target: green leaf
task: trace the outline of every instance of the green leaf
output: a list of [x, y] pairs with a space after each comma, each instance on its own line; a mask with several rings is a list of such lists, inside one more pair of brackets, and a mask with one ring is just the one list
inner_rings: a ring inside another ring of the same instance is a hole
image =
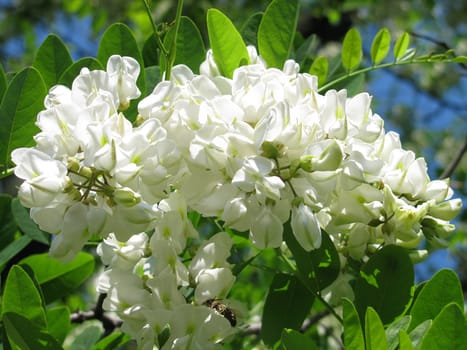
[[426, 284], [420, 292], [413, 305], [411, 312], [412, 320], [410, 324], [409, 331], [425, 320], [434, 319], [443, 308], [448, 304], [453, 302], [463, 308], [464, 303], [463, 294], [460, 282], [455, 272], [449, 269], [442, 269], [435, 274]]
[[306, 287], [294, 276], [278, 273], [274, 277], [269, 289], [269, 292], [264, 305], [262, 320], [261, 337], [266, 345], [271, 346], [279, 340], [283, 329], [288, 328], [298, 330], [302, 324], [310, 309], [314, 299], [314, 295], [308, 291]]
[[324, 85], [326, 81], [328, 72], [328, 67], [329, 63], [327, 58], [323, 56], [318, 56], [313, 62], [309, 70], [309, 74], [314, 75], [318, 77], [318, 86]]
[[40, 293], [36, 288], [34, 282], [25, 270], [21, 267], [15, 264], [10, 270], [7, 277], [5, 288], [2, 300], [2, 313], [13, 312], [27, 318], [40, 328], [46, 329], [47, 327], [46, 315], [42, 305]]
[[355, 290], [355, 304], [361, 318], [365, 314], [367, 307], [373, 307], [379, 315], [383, 323], [387, 324], [393, 321], [393, 319], [402, 313], [411, 299], [411, 294], [414, 278], [414, 271], [413, 266], [408, 254], [404, 248], [393, 245], [389, 245], [384, 247], [372, 256], [361, 271], [361, 277], [356, 281]]
[[300, 273], [306, 280], [310, 288], [316, 292], [320, 291], [331, 284], [338, 276], [340, 268], [340, 260], [334, 244], [333, 244], [326, 232], [322, 231], [322, 243], [320, 248], [309, 252], [305, 251], [297, 241], [293, 234], [289, 223], [284, 226], [284, 238], [296, 262], [297, 267]]
[[47, 315], [48, 331], [59, 343], [63, 343], [67, 335], [71, 325], [70, 320], [70, 312], [67, 306], [57, 306], [47, 310]]
[[44, 244], [49, 245], [49, 235], [42, 231], [37, 226], [31, 218], [27, 209], [22, 206], [18, 198], [13, 198], [11, 205], [11, 209], [15, 220], [19, 228], [28, 236], [35, 241], [40, 242]]
[[20, 237], [20, 238], [13, 241], [5, 247], [0, 251], [0, 273], [4, 268], [6, 263], [14, 257], [26, 247], [32, 240], [29, 236], [24, 235]]
[[373, 40], [370, 52], [371, 58], [373, 64], [377, 64], [381, 62], [387, 55], [390, 49], [391, 37], [389, 30], [386, 28], [382, 28], [376, 35]]
[[11, 203], [12, 199], [10, 195], [4, 194], [0, 194], [0, 249], [4, 248], [14, 240], [14, 236], [17, 231], [17, 226], [13, 218], [13, 215], [11, 211]]
[[357, 68], [360, 64], [362, 57], [362, 44], [360, 34], [356, 28], [351, 28], [346, 34], [343, 41], [342, 47], [341, 58], [343, 67], [349, 72]]
[[466, 347], [467, 343], [467, 322], [463, 313], [463, 309], [461, 309], [457, 303], [452, 303], [445, 306], [434, 320], [431, 326], [423, 338], [419, 350], [426, 350], [449, 349], [462, 349]]
[[160, 82], [162, 77], [161, 74], [161, 70], [159, 66], [151, 66], [145, 68], [146, 84], [146, 91], [151, 92], [153, 91], [156, 85]]
[[467, 63], [467, 56], [458, 56], [454, 58], [453, 61], [453, 62], [460, 63]]
[[348, 350], [359, 350], [364, 349], [365, 344], [362, 330], [359, 317], [354, 305], [349, 299], [345, 298], [342, 301], [343, 311], [344, 341], [345, 348]]
[[318, 349], [314, 342], [313, 342], [311, 338], [303, 334], [292, 329], [283, 329], [281, 337], [281, 342], [279, 346], [279, 350], [303, 350], [301, 349], [313, 350]]
[[263, 16], [263, 13], [259, 12], [250, 16], [245, 22], [240, 29], [240, 33], [246, 45], [252, 45], [256, 47], [258, 46], [257, 42], [259, 26]]
[[[176, 54], [174, 65], [181, 64], [187, 65], [195, 74], [199, 73], [200, 64], [205, 60], [206, 52], [201, 34], [195, 23], [189, 17], [182, 16], [180, 22], [179, 30], [177, 35]], [[173, 41], [174, 30], [173, 26], [167, 33], [163, 40], [166, 47]], [[161, 66], [160, 64], [161, 71], [165, 71], [166, 61], [165, 63], [165, 58], [162, 54], [160, 58]]]
[[33, 65], [41, 74], [48, 89], [49, 88], [58, 83], [61, 75], [73, 62], [73, 61], [67, 48], [61, 39], [56, 34], [49, 34], [39, 48], [33, 63]]
[[59, 84], [67, 86], [71, 88], [72, 84], [74, 80], [79, 74], [82, 68], [87, 68], [90, 70], [102, 70], [104, 69], [101, 63], [96, 59], [92, 57], [84, 57], [75, 62], [64, 71], [59, 80]]
[[365, 318], [365, 340], [366, 350], [388, 350], [388, 345], [384, 329], [382, 322], [377, 313], [372, 307], [368, 307], [366, 311]]
[[98, 341], [101, 336], [102, 332], [100, 327], [96, 325], [89, 325], [84, 328], [74, 339], [70, 346], [69, 346], [68, 350], [88, 350], [92, 348]]
[[0, 64], [0, 102], [1, 104], [4, 95], [7, 88], [8, 83], [5, 72], [4, 71], [3, 66], [4, 65]]
[[217, 9], [209, 9], [207, 13], [207, 23], [209, 39], [215, 61], [221, 74], [226, 77], [232, 78], [234, 70], [238, 67], [249, 63], [249, 57], [248, 52], [241, 36], [230, 19]]
[[401, 330], [406, 331], [408, 328], [409, 324], [411, 320], [411, 316], [410, 315], [406, 315], [392, 323], [386, 330], [386, 337], [388, 341], [389, 349], [390, 350], [395, 350], [397, 347], [399, 343], [400, 332]]
[[399, 350], [414, 350], [414, 348], [413, 346], [410, 338], [406, 331], [402, 330], [400, 330], [399, 337]]
[[131, 337], [127, 334], [126, 334], [119, 332], [114, 332], [102, 339], [97, 343], [93, 346], [92, 350], [112, 350], [117, 349], [121, 346], [127, 343], [131, 340]]
[[[157, 43], [157, 39], [155, 38], [154, 34], [152, 34], [145, 40], [142, 51], [142, 55], [145, 67], [155, 66], [159, 64], [159, 57], [160, 51]], [[151, 90], [145, 90], [149, 92]]]
[[[108, 60], [112, 55], [128, 56], [132, 57], [139, 63], [140, 67], [144, 67], [144, 62], [135, 38], [129, 27], [122, 23], [114, 23], [105, 31], [99, 44], [97, 58], [105, 68]], [[145, 93], [145, 81], [144, 70], [141, 68], [140, 74], [137, 80], [137, 85], [143, 97]]]
[[291, 57], [291, 52], [293, 47], [293, 43], [298, 20], [299, 10], [299, 0], [273, 0], [267, 8], [260, 23], [258, 30], [258, 47], [259, 53], [266, 62], [268, 66], [282, 69], [285, 61]]
[[397, 61], [403, 58], [406, 53], [407, 50], [410, 42], [410, 38], [409, 33], [405, 32], [397, 39], [394, 45], [393, 52], [395, 60]]
[[43, 101], [47, 91], [43, 80], [39, 72], [34, 67], [30, 67], [23, 70], [15, 76], [8, 86], [0, 108], [0, 171], [10, 166], [10, 155], [13, 150], [19, 147], [29, 147], [34, 144], [33, 137], [39, 130], [35, 125], [36, 116], [43, 107]]
[[94, 257], [88, 253], [80, 252], [72, 262], [66, 263], [60, 263], [55, 259], [50, 257], [48, 253], [32, 255], [24, 259], [19, 263], [29, 265], [34, 272], [37, 279], [40, 284], [47, 304], [64, 296], [73, 291], [85, 281], [94, 271]]
[[60, 350], [62, 348], [52, 336], [25, 317], [21, 315], [11, 312], [3, 313], [3, 323], [10, 343], [12, 343], [18, 348], [22, 350]]

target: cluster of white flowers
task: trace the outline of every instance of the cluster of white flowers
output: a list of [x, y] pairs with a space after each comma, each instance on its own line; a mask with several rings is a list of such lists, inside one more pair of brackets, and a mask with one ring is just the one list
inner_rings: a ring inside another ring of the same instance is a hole
[[[188, 217], [189, 211], [195, 211], [205, 217], [216, 217], [226, 228], [249, 233], [251, 241], [259, 249], [282, 246], [284, 225], [289, 219], [294, 236], [307, 252], [320, 247], [323, 229], [329, 234], [341, 257], [342, 274], [330, 289], [338, 294], [350, 290], [345, 272], [346, 259], [366, 259], [368, 253], [385, 244], [398, 244], [415, 250], [423, 237], [439, 245], [454, 228], [449, 222], [460, 210], [461, 200], [451, 198], [452, 192], [447, 181], [429, 179], [424, 159], [402, 148], [398, 134], [384, 131], [383, 120], [370, 109], [371, 98], [366, 92], [348, 98], [346, 90], [318, 93], [316, 77], [300, 72], [298, 64], [289, 59], [282, 70], [268, 68], [253, 47], [249, 47], [250, 64], [235, 69], [232, 80], [221, 76], [210, 50], [197, 75], [184, 65], [173, 67], [171, 79], [159, 83], [151, 94], [139, 102], [136, 127], [121, 114], [140, 93], [136, 85], [140, 67], [132, 57], [111, 56], [106, 72], [83, 69], [70, 88], [58, 86], [51, 89], [36, 123], [41, 131], [35, 136], [37, 147], [14, 150], [15, 174], [24, 180], [19, 192], [20, 201], [31, 210], [31, 217], [44, 230], [56, 235], [52, 241], [51, 254], [64, 260], [71, 260], [93, 234], [105, 238], [98, 250], [107, 269], [99, 283], [98, 291], [109, 294], [104, 305], [110, 310], [117, 311], [124, 321], [124, 329], [138, 339], [145, 349], [152, 349], [153, 344], [167, 348], [214, 348], [233, 331], [228, 319], [208, 306], [210, 300], [226, 297], [235, 279], [227, 262], [232, 242], [227, 232], [219, 233], [201, 244], [195, 253], [188, 253], [190, 244], [199, 237]], [[163, 342], [159, 339], [168, 326], [170, 337]]]

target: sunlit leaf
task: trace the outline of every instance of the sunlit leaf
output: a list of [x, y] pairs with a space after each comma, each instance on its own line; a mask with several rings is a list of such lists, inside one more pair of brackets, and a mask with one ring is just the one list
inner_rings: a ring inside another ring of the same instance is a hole
[[387, 350], [388, 346], [384, 329], [382, 322], [377, 313], [372, 307], [368, 307], [365, 314], [365, 340], [366, 350]]
[[323, 56], [318, 56], [313, 62], [309, 70], [309, 74], [318, 76], [318, 86], [319, 86], [323, 85], [326, 81], [328, 72], [328, 68], [329, 64], [327, 58]]
[[25, 248], [26, 248], [31, 241], [32, 241], [31, 237], [27, 236], [28, 235], [24, 235], [19, 238], [14, 240], [6, 246], [0, 251], [0, 272], [5, 268], [5, 264], [19, 253]]
[[34, 272], [43, 292], [47, 304], [73, 291], [85, 281], [94, 271], [94, 257], [88, 253], [80, 252], [72, 262], [66, 263], [58, 263], [56, 259], [50, 257], [47, 253], [34, 255], [25, 258], [19, 263], [29, 265]]
[[453, 61], [453, 62], [462, 63], [467, 63], [467, 56], [458, 56], [454, 58]]
[[0, 102], [1, 104], [4, 95], [7, 88], [8, 82], [2, 64], [0, 64]]
[[303, 350], [301, 349], [313, 350], [318, 349], [314, 342], [313, 342], [311, 338], [295, 330], [291, 329], [284, 329], [281, 336], [281, 340], [280, 344], [278, 348], [280, 350]]
[[356, 281], [355, 290], [355, 305], [361, 317], [365, 314], [367, 307], [373, 307], [376, 311], [384, 324], [392, 322], [394, 318], [402, 313], [411, 299], [411, 291], [414, 279], [414, 272], [413, 265], [405, 249], [395, 245], [389, 245], [384, 247], [372, 256], [361, 271], [361, 277]]
[[425, 350], [450, 349], [463, 349], [467, 344], [467, 322], [462, 309], [456, 303], [452, 303], [445, 306], [434, 320], [431, 326], [428, 330], [423, 338], [419, 350]]
[[73, 61], [67, 48], [61, 39], [56, 34], [49, 34], [39, 48], [32, 66], [38, 69], [42, 76], [47, 87], [49, 88], [58, 83], [62, 74], [73, 62]]
[[84, 57], [75, 62], [64, 71], [59, 80], [60, 84], [67, 86], [71, 88], [73, 82], [83, 68], [87, 68], [90, 70], [103, 70], [104, 68], [100, 62], [96, 59], [92, 57]]
[[9, 84], [0, 107], [0, 171], [11, 166], [10, 155], [13, 150], [19, 147], [29, 147], [34, 144], [33, 137], [39, 130], [35, 125], [36, 116], [43, 107], [44, 98], [47, 92], [44, 82], [39, 72], [34, 67], [28, 67], [17, 74]]
[[91, 325], [83, 327], [82, 331], [78, 335], [74, 336], [73, 341], [67, 350], [80, 350], [91, 349], [99, 340], [102, 334], [101, 328], [99, 326], [91, 324]]
[[243, 25], [240, 30], [241, 35], [246, 45], [252, 45], [256, 47], [258, 46], [257, 42], [258, 34], [258, 30], [260, 23], [262, 19], [263, 13], [255, 13], [248, 18]]
[[413, 305], [411, 312], [412, 320], [409, 329], [410, 330], [425, 320], [434, 319], [443, 308], [448, 304], [453, 302], [463, 308], [464, 303], [463, 294], [459, 279], [454, 271], [447, 269], [442, 269], [435, 274], [426, 284], [420, 292]]
[[47, 310], [47, 315], [48, 331], [59, 343], [63, 343], [67, 335], [70, 328], [71, 323], [70, 318], [70, 312], [67, 306], [57, 306]]
[[397, 61], [402, 59], [406, 53], [407, 50], [410, 42], [410, 38], [409, 34], [405, 32], [405, 33], [400, 36], [396, 41], [394, 45], [393, 51], [395, 60]]
[[373, 64], [377, 64], [383, 60], [387, 55], [390, 49], [391, 37], [389, 30], [386, 28], [382, 28], [376, 35], [373, 40], [370, 52], [371, 58]]
[[49, 235], [44, 232], [40, 230], [31, 218], [27, 209], [22, 206], [18, 198], [14, 198], [11, 203], [11, 207], [14, 218], [19, 228], [27, 235], [32, 239], [47, 245], [49, 244]]
[[15, 264], [9, 271], [5, 285], [5, 288], [2, 300], [2, 313], [13, 312], [27, 318], [40, 328], [47, 329], [47, 321], [40, 294], [28, 273], [21, 267]]
[[62, 348], [56, 340], [51, 335], [24, 316], [12, 312], [8, 312], [3, 315], [2, 319], [9, 342], [15, 345], [15, 349], [28, 350], [62, 350]]
[[109, 335], [105, 337], [102, 339], [92, 347], [92, 350], [112, 350], [116, 349], [130, 341], [131, 337], [127, 334], [126, 334], [119, 332], [114, 332]]
[[269, 289], [268, 295], [265, 302], [263, 311], [262, 320], [261, 337], [266, 345], [271, 346], [278, 341], [284, 328], [288, 328], [298, 330], [304, 320], [310, 309], [314, 299], [314, 295], [308, 291], [298, 279], [294, 276], [278, 273], [274, 277]]
[[413, 346], [410, 338], [406, 331], [402, 330], [400, 330], [399, 337], [399, 350], [413, 350], [414, 348]]
[[343, 312], [343, 319], [344, 333], [343, 337], [345, 348], [348, 350], [357, 350], [364, 349], [365, 344], [359, 316], [352, 302], [349, 299], [345, 298], [342, 300]]
[[[204, 60], [206, 55], [206, 52], [201, 34], [195, 23], [189, 17], [182, 16], [180, 22], [179, 30], [177, 34], [176, 55], [174, 65], [183, 64], [187, 66], [196, 74], [198, 74], [200, 65]], [[174, 33], [174, 26], [167, 33], [164, 39], [164, 46], [168, 47], [172, 40]], [[165, 59], [163, 55], [160, 56], [160, 67], [161, 71], [165, 71]]]
[[225, 77], [232, 78], [234, 70], [240, 66], [245, 65], [249, 63], [249, 56], [244, 42], [240, 34], [235, 27], [231, 20], [220, 11], [216, 9], [209, 9], [207, 13], [207, 23], [210, 45], [213, 52], [214, 59], [218, 67], [220, 73]]
[[293, 47], [293, 43], [298, 20], [299, 8], [299, 4], [298, 0], [273, 0], [267, 8], [263, 16], [258, 29], [258, 47], [259, 53], [266, 62], [268, 66], [282, 69], [285, 61], [291, 57], [291, 52]]
[[349, 72], [357, 68], [360, 64], [362, 57], [362, 45], [361, 38], [360, 34], [356, 28], [351, 28], [346, 34], [342, 46], [341, 58], [343, 67]]

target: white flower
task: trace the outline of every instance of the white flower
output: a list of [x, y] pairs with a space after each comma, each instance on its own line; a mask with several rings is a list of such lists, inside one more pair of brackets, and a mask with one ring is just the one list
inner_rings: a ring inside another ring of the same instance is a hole
[[279, 200], [281, 196], [280, 191], [286, 186], [278, 176], [269, 176], [274, 167], [274, 162], [270, 159], [258, 156], [256, 157], [247, 158], [244, 162], [242, 167], [237, 171], [231, 182], [244, 192], [251, 192], [255, 191], [261, 202], [268, 198]]
[[310, 207], [304, 204], [301, 204], [292, 208], [291, 223], [292, 230], [295, 237], [301, 246], [307, 251], [319, 248], [321, 245], [321, 230], [318, 222], [316, 217], [313, 213]]
[[229, 235], [225, 231], [214, 235], [208, 240], [203, 243], [198, 249], [196, 254], [191, 261], [189, 270], [194, 279], [197, 279], [199, 274], [202, 270], [221, 267], [230, 267], [226, 260], [230, 256], [230, 252], [233, 242]]
[[204, 269], [197, 274], [195, 281], [196, 285], [195, 294], [195, 301], [200, 304], [210, 299], [224, 298], [230, 290], [235, 280], [231, 270], [229, 268], [219, 267], [220, 268]]
[[261, 211], [256, 218], [252, 221], [250, 229], [250, 238], [257, 248], [261, 249], [268, 248], [276, 248], [280, 246], [282, 242], [283, 227], [283, 223], [272, 211], [270, 207], [264, 206]]
[[215, 312], [215, 311], [205, 306], [197, 306], [189, 304], [179, 306], [175, 311], [174, 309], [173, 318], [170, 323], [170, 337], [166, 344], [162, 347], [162, 350], [195, 349], [204, 349], [208, 350], [213, 349], [222, 349], [221, 341], [226, 337], [232, 333], [232, 328], [228, 320]]
[[23, 205], [27, 207], [41, 207], [49, 205], [52, 202], [57, 200], [64, 191], [69, 181], [67, 174], [67, 169], [63, 163], [50, 157], [49, 155], [32, 148], [20, 148], [14, 150], [11, 155], [13, 163], [17, 164], [15, 171], [15, 175], [21, 179], [25, 180], [20, 187], [18, 195]]
[[88, 207], [79, 202], [72, 206], [67, 210], [63, 219], [63, 223], [62, 228], [58, 235], [54, 237], [51, 244], [50, 251], [50, 255], [65, 262], [71, 261], [82, 248], [92, 234], [89, 230], [87, 220], [82, 220], [88, 215]]
[[118, 55], [112, 55], [108, 60], [106, 70], [109, 76], [110, 84], [114, 85], [118, 96], [120, 107], [121, 109], [125, 109], [128, 105], [130, 100], [139, 97], [141, 93], [136, 85], [136, 81], [140, 72], [140, 67], [138, 63], [134, 58], [126, 56], [122, 57]]
[[144, 232], [132, 236], [128, 241], [124, 242], [118, 241], [113, 233], [112, 233], [99, 244], [97, 248], [97, 252], [101, 259], [104, 265], [112, 265], [113, 268], [117, 268], [127, 270], [133, 269], [136, 263], [144, 256], [147, 249], [148, 237]]

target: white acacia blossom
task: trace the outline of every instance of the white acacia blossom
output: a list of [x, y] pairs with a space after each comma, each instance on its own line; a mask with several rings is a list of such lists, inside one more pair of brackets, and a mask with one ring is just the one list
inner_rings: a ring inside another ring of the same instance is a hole
[[[424, 237], [434, 244], [442, 244], [454, 227], [449, 223], [460, 210], [461, 200], [453, 199], [448, 180], [429, 180], [425, 160], [402, 148], [398, 134], [385, 131], [383, 120], [370, 110], [371, 98], [366, 92], [350, 97], [345, 90], [318, 93], [317, 77], [299, 71], [299, 64], [289, 59], [282, 69], [268, 68], [254, 47], [248, 47], [250, 63], [235, 70], [232, 79], [222, 77], [210, 50], [197, 75], [184, 65], [173, 66], [171, 79], [160, 82], [151, 93], [139, 102], [137, 122], [129, 123], [124, 114], [132, 99], [141, 96], [136, 81], [141, 67], [132, 57], [110, 56], [106, 71], [83, 69], [70, 87], [56, 86], [49, 91], [36, 123], [40, 131], [35, 137], [36, 147], [16, 149], [12, 154], [16, 175], [24, 180], [18, 192], [23, 205], [29, 208], [32, 219], [44, 230], [53, 234], [51, 254], [63, 260], [71, 260], [93, 234], [104, 238], [97, 251], [107, 269], [99, 279], [98, 291], [107, 295], [104, 307], [117, 313], [123, 319], [123, 330], [138, 340], [141, 349], [217, 349], [233, 331], [232, 323], [208, 305], [210, 300], [227, 297], [235, 279], [228, 261], [233, 242], [229, 234], [223, 231], [202, 242], [189, 217], [189, 211], [197, 212], [204, 217], [215, 217], [228, 229], [246, 232], [257, 249], [276, 248], [284, 244], [283, 236], [284, 226], [288, 221], [298, 243], [307, 251], [319, 248], [326, 231], [341, 257], [341, 272], [337, 281], [327, 289], [335, 298], [351, 294], [346, 264], [347, 259], [365, 259], [369, 251], [386, 244], [400, 245], [415, 250]], [[168, 330], [168, 335], [162, 344], [160, 335]]]

